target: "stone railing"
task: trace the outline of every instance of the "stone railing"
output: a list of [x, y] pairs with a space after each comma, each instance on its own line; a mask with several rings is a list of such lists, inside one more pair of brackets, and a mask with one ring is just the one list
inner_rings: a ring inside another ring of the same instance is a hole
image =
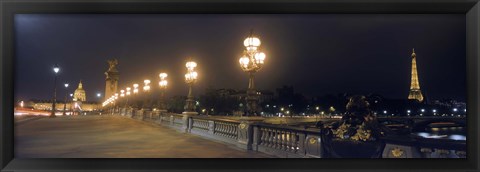
[[[284, 125], [267, 124], [258, 118], [254, 120], [247, 118], [229, 119], [223, 118], [171, 113], [156, 111], [150, 111], [127, 109], [110, 110], [118, 115], [148, 122], [152, 122], [175, 129], [180, 132], [194, 134], [204, 138], [222, 142], [228, 144], [234, 145], [243, 149], [253, 151], [269, 154], [277, 157], [290, 158], [322, 158], [323, 151], [321, 138], [319, 129], [308, 129]], [[435, 139], [424, 139], [407, 135], [381, 138], [386, 142], [383, 152], [382, 158], [466, 158], [466, 145], [465, 141], [451, 140], [443, 140], [440, 142]]]
[[190, 125], [188, 128], [188, 132], [211, 139], [228, 143], [236, 145], [241, 147], [238, 142], [239, 126], [241, 122], [232, 120], [221, 119], [217, 119], [205, 117], [194, 116], [189, 118]]
[[321, 149], [320, 131], [302, 129], [288, 126], [283, 126], [262, 124], [254, 125], [253, 146], [253, 150], [273, 155], [280, 157], [291, 158], [289, 157], [297, 158], [308, 157], [321, 158]]

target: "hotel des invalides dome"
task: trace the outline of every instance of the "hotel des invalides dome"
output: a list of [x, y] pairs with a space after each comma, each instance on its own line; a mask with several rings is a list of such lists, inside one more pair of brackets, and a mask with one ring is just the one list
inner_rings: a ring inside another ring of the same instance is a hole
[[[96, 111], [100, 110], [101, 106], [100, 102], [88, 102], [86, 96], [86, 92], [83, 87], [81, 79], [77, 88], [73, 94], [67, 95], [62, 95], [58, 94], [57, 97], [56, 108], [57, 112], [63, 112], [65, 108], [65, 110], [67, 115], [74, 114], [72, 115], [77, 115], [81, 113]], [[48, 100], [31, 100], [25, 103], [25, 108], [32, 108], [35, 110], [43, 110], [48, 111], [52, 110], [52, 99]]]

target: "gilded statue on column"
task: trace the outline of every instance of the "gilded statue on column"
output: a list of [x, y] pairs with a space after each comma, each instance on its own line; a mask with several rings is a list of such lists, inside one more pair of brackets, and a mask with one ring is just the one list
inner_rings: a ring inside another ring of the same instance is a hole
[[332, 158], [377, 158], [381, 157], [384, 146], [385, 148], [385, 143], [380, 138], [384, 136], [386, 133], [390, 133], [389, 129], [379, 123], [376, 117], [369, 108], [369, 104], [366, 100], [365, 96], [354, 96], [350, 98], [346, 107], [346, 111], [341, 120], [327, 125], [320, 125], [322, 136], [324, 144], [325, 156]]

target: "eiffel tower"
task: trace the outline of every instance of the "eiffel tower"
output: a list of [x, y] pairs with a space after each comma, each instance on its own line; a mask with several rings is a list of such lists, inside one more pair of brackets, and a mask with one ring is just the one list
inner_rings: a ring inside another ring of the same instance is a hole
[[414, 50], [414, 48], [411, 56], [412, 58], [412, 63], [411, 80], [411, 84], [409, 93], [408, 98], [410, 100], [417, 100], [418, 102], [422, 102], [424, 98], [420, 89], [420, 85], [419, 83], [417, 70], [416, 61], [416, 55]]

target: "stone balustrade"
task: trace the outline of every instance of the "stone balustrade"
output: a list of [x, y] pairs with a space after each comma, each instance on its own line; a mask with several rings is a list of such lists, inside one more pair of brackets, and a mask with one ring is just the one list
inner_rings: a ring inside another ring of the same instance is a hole
[[291, 158], [289, 157], [296, 158], [308, 157], [321, 158], [321, 148], [320, 131], [310, 130], [298, 128], [287, 126], [283, 126], [263, 124], [259, 124], [254, 126], [253, 146], [253, 150], [273, 155], [280, 157]]
[[[258, 118], [247, 118], [229, 119], [218, 117], [213, 117], [183, 114], [169, 113], [162, 111], [139, 110], [120, 108], [108, 110], [108, 113], [114, 114], [148, 122], [152, 122], [175, 129], [179, 132], [193, 134], [209, 139], [233, 145], [246, 150], [260, 152], [284, 158], [322, 158], [322, 142], [319, 129], [312, 128], [308, 129], [284, 125], [267, 124]], [[466, 158], [466, 150], [465, 141], [442, 141], [440, 145], [437, 140], [430, 141], [408, 136], [398, 137], [400, 136], [382, 138], [386, 144], [382, 157], [385, 158]]]

